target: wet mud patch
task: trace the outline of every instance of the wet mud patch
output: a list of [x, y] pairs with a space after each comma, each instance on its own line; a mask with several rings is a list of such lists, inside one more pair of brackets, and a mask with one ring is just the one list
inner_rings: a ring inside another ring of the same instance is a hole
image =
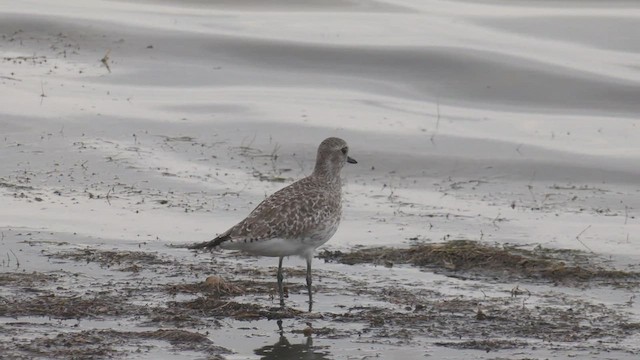
[[165, 265], [172, 265], [176, 261], [161, 258], [157, 253], [142, 251], [129, 251], [105, 250], [93, 248], [84, 248], [57, 252], [48, 254], [49, 257], [54, 258], [89, 263], [97, 263], [101, 266], [108, 268], [117, 267], [119, 271], [134, 272], [138, 272], [150, 266]]
[[0, 188], [2, 188], [14, 190], [18, 191], [25, 190], [29, 191], [30, 190], [34, 190], [33, 186], [28, 185], [24, 185], [21, 183], [13, 183], [9, 182], [3, 178], [0, 178]]
[[29, 297], [19, 296], [8, 297], [3, 299], [4, 301], [0, 302], [0, 316], [8, 317], [31, 316], [42, 316], [50, 318], [63, 319], [71, 319], [94, 318], [105, 316], [126, 316], [139, 315], [145, 313], [144, 308], [130, 304], [123, 297], [112, 295], [97, 295], [91, 298], [79, 296], [59, 296], [52, 292], [47, 294]]
[[262, 297], [268, 295], [271, 300], [275, 300], [274, 285], [269, 282], [253, 280], [239, 280], [227, 281], [222, 276], [213, 275], [200, 282], [173, 284], [173, 283], [161, 285], [159, 291], [175, 297], [194, 296], [194, 298], [180, 301], [168, 301], [165, 305], [153, 309], [150, 323], [171, 323], [178, 327], [184, 326], [190, 323], [195, 324], [203, 324], [214, 319], [214, 325], [219, 325], [218, 319], [232, 319], [242, 321], [248, 321], [262, 319], [275, 319], [294, 318], [304, 312], [288, 307], [282, 310], [274, 305], [270, 307], [252, 303], [237, 302], [235, 298], [250, 295], [256, 295]]
[[59, 333], [55, 336], [42, 336], [27, 342], [22, 342], [10, 347], [0, 343], [0, 352], [13, 358], [65, 358], [72, 359], [89, 358], [104, 359], [124, 356], [128, 353], [142, 353], [147, 352], [153, 347], [145, 343], [145, 341], [162, 341], [170, 344], [170, 349], [176, 351], [189, 351], [203, 353], [210, 359], [223, 359], [222, 354], [231, 353], [227, 349], [217, 346], [203, 334], [184, 330], [172, 329], [161, 329], [153, 331], [143, 331], [89, 330], [74, 332]]
[[0, 287], [17, 287], [26, 288], [25, 291], [30, 291], [36, 292], [40, 290], [39, 288], [43, 286], [58, 281], [58, 275], [54, 274], [46, 274], [38, 272], [25, 273], [11, 272], [6, 273], [0, 273]]
[[162, 308], [158, 307], [153, 309], [146, 320], [141, 321], [138, 325], [148, 327], [156, 327], [195, 328], [201, 328], [205, 327], [214, 328], [219, 328], [223, 326], [221, 322], [216, 319], [211, 320], [193, 312], [186, 313], [188, 312], [172, 309]]
[[169, 301], [166, 308], [161, 311], [173, 314], [178, 314], [182, 315], [220, 318], [229, 318], [237, 320], [280, 319], [289, 318], [293, 318], [304, 313], [302, 311], [287, 307], [283, 310], [278, 307], [265, 307], [259, 304], [247, 303], [242, 303], [227, 299], [222, 299], [213, 297], [202, 296], [192, 300], [182, 301]]
[[364, 331], [379, 337], [405, 337], [409, 339], [416, 337], [425, 336], [441, 339], [466, 339], [470, 341], [484, 341], [488, 338], [500, 338], [525, 344], [528, 340], [557, 341], [574, 343], [592, 340], [614, 343], [632, 334], [639, 334], [640, 330], [628, 322], [625, 314], [602, 305], [596, 305], [576, 299], [546, 297], [533, 304], [528, 304], [520, 298], [495, 297], [483, 299], [441, 296], [437, 298], [425, 299], [412, 305], [406, 305], [402, 310], [385, 307], [351, 307], [346, 313], [332, 315], [332, 320], [338, 322], [360, 322], [368, 324]]
[[[547, 286], [530, 291], [523, 286], [499, 284], [446, 278], [460, 286], [471, 286], [461, 295], [455, 295], [429, 285], [426, 272], [417, 272], [421, 277], [408, 281], [394, 281], [391, 273], [404, 277], [404, 269], [361, 267], [352, 273], [342, 265], [328, 265], [313, 274], [324, 279], [313, 287], [320, 311], [306, 312], [306, 290], [303, 283], [288, 282], [290, 293], [285, 310], [278, 308], [274, 272], [270, 262], [232, 256], [209, 259], [178, 252], [170, 256], [160, 252], [61, 248], [56, 244], [38, 244], [49, 248], [44, 251], [32, 249], [37, 256], [68, 260], [54, 263], [55, 268], [77, 269], [76, 261], [96, 263], [85, 276], [66, 276], [67, 272], [19, 274], [15, 273], [0, 274], [0, 283], [10, 287], [0, 299], [0, 328], [6, 334], [0, 337], [0, 350], [17, 358], [42, 357], [44, 353], [63, 358], [123, 358], [143, 352], [165, 351], [200, 352], [211, 358], [224, 357], [224, 353], [210, 342], [200, 340], [200, 335], [218, 345], [231, 346], [227, 333], [234, 338], [259, 339], [271, 332], [275, 333], [275, 319], [284, 322], [288, 333], [298, 340], [306, 338], [322, 341], [350, 341], [387, 346], [438, 346], [444, 348], [484, 350], [502, 354], [512, 350], [526, 353], [537, 347], [550, 348], [560, 343], [566, 348], [573, 349], [585, 344], [601, 351], [615, 348], [619, 343], [640, 335], [640, 325], [628, 319], [623, 307], [607, 306], [558, 292]], [[305, 270], [294, 267], [284, 269], [289, 277], [303, 277]], [[387, 260], [401, 263], [395, 258], [386, 258], [384, 251], [371, 263], [382, 264]], [[144, 267], [144, 271], [122, 274], [122, 270], [133, 265]], [[402, 252], [406, 265], [419, 261]], [[358, 274], [362, 270], [376, 276], [363, 278]], [[566, 262], [564, 253], [553, 254], [550, 261], [556, 256]], [[471, 253], [468, 258], [476, 261], [481, 255]], [[41, 292], [25, 291], [29, 285]], [[456, 261], [450, 251], [448, 261]], [[144, 331], [128, 331], [141, 326]]]
[[255, 291], [257, 287], [248, 285], [246, 283], [253, 285], [253, 282], [244, 282], [244, 284], [240, 284], [239, 282], [230, 282], [219, 276], [209, 276], [202, 282], [191, 283], [169, 284], [164, 285], [164, 290], [171, 295], [184, 294], [202, 294], [213, 297], [234, 296], [241, 295], [249, 291]]
[[483, 350], [488, 352], [507, 349], [524, 348], [529, 346], [530, 344], [526, 342], [512, 340], [492, 339], [487, 339], [485, 340], [454, 341], [446, 342], [436, 342], [435, 345], [445, 347], [457, 349], [466, 349]]
[[467, 277], [482, 276], [504, 281], [524, 279], [560, 282], [566, 285], [581, 286], [591, 282], [616, 286], [633, 287], [640, 285], [640, 273], [620, 270], [607, 267], [593, 261], [595, 257], [580, 251], [546, 249], [539, 247], [533, 250], [509, 246], [495, 246], [467, 240], [453, 240], [443, 243], [421, 244], [405, 249], [382, 247], [358, 249], [348, 252], [324, 250], [317, 255], [326, 261], [333, 261], [351, 265], [367, 263], [391, 267], [395, 264], [411, 264], [458, 277]]
[[[173, 283], [162, 285], [163, 291], [173, 296], [181, 294], [199, 295], [216, 298], [250, 295], [267, 296], [273, 301], [277, 296], [277, 283], [272, 277], [270, 273], [265, 273], [259, 277], [254, 276], [254, 278], [265, 279], [267, 280], [261, 280], [239, 279], [235, 278], [228, 280], [220, 276], [215, 275], [209, 276], [202, 282], [190, 282], [175, 284]], [[306, 292], [306, 285], [294, 283], [286, 283], [283, 290], [285, 298], [288, 298], [289, 293], [295, 293]], [[317, 285], [315, 290], [319, 290], [321, 286]]]

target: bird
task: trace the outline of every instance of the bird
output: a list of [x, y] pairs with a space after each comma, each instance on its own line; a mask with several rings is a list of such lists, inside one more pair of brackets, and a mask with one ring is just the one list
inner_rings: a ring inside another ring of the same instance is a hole
[[309, 312], [311, 312], [313, 303], [312, 292], [311, 264], [315, 249], [327, 242], [337, 232], [342, 212], [342, 183], [340, 173], [345, 164], [354, 164], [358, 162], [349, 156], [349, 147], [345, 141], [336, 137], [329, 137], [321, 142], [318, 148], [314, 170], [311, 174], [279, 190], [264, 200], [244, 219], [212, 240], [190, 245], [189, 249], [201, 249], [212, 250], [216, 248], [241, 251], [256, 256], [278, 257], [277, 284], [281, 309], [285, 309], [282, 268], [284, 258], [290, 256], [299, 256], [307, 260], [306, 282], [308, 294]]

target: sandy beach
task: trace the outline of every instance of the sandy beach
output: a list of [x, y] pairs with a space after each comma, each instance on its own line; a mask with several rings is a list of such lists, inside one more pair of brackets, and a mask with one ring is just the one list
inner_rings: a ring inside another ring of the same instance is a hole
[[[283, 0], [261, 1], [83, 1], [8, 1], [0, 7], [0, 358], [255, 359], [350, 359], [379, 358], [494, 359], [635, 359], [640, 353], [640, 237], [640, 144], [640, 5], [630, 1], [571, 1], [335, 0], [312, 3]], [[279, 312], [274, 297], [276, 260], [229, 252], [193, 253], [180, 246], [211, 239], [245, 217], [264, 197], [311, 172], [318, 143], [330, 135], [345, 139], [359, 164], [344, 168], [344, 208], [341, 228], [314, 261], [317, 308], [305, 313], [304, 259], [285, 260], [289, 311]]]

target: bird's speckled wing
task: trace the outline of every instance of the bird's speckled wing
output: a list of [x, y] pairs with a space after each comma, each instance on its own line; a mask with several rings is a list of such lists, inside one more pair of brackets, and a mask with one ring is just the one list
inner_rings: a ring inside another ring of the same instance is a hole
[[312, 177], [306, 177], [278, 191], [263, 201], [242, 221], [211, 241], [200, 243], [189, 248], [196, 249], [212, 249], [225, 243], [252, 243], [275, 238], [290, 239], [322, 243], [330, 238], [337, 229], [341, 215], [341, 198], [340, 183], [336, 184], [338, 191], [334, 191], [326, 186], [322, 186]]
[[341, 213], [341, 206], [340, 191], [330, 191], [325, 187], [317, 185], [313, 178], [307, 177], [280, 190], [263, 201], [242, 221], [230, 229], [225, 235], [232, 241], [252, 241], [257, 241], [274, 238], [283, 238], [283, 239], [318, 236], [330, 227], [337, 226]]

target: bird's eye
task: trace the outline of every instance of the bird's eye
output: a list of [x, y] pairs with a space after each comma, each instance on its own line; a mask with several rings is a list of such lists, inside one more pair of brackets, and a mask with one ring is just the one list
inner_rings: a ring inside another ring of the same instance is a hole
[[344, 147], [341, 149], [342, 153], [346, 155], [348, 151], [348, 148], [346, 147]]

